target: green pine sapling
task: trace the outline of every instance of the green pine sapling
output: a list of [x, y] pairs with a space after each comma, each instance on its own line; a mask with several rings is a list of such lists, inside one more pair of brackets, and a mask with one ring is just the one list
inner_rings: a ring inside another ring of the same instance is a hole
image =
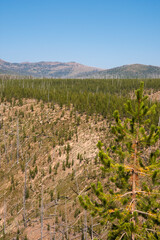
[[133, 107], [130, 100], [125, 104], [126, 112], [131, 116], [123, 121], [120, 120], [119, 113], [116, 109], [114, 113], [115, 124], [112, 128], [112, 132], [114, 136], [114, 145], [105, 151], [103, 149], [103, 144], [99, 141], [97, 145], [99, 149], [99, 158], [102, 164], [101, 170], [109, 174], [110, 185], [109, 183], [108, 191], [104, 192], [101, 181], [96, 184], [98, 185], [92, 184], [92, 188], [95, 195], [95, 200], [91, 200], [87, 195], [85, 197], [79, 196], [79, 199], [82, 206], [90, 212], [92, 216], [99, 215], [102, 224], [107, 225], [107, 240], [119, 240], [160, 239], [160, 172], [159, 150], [157, 147], [157, 143], [159, 139], [160, 129], [151, 123], [149, 116], [156, 113], [155, 111], [156, 105], [149, 107], [145, 103], [147, 96], [143, 96], [143, 82], [141, 82], [140, 89], [136, 90], [136, 100]]

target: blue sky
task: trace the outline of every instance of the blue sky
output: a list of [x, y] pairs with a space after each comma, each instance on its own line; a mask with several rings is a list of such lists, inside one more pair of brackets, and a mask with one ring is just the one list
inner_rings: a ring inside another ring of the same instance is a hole
[[32, 62], [41, 61], [63, 61], [61, 62], [75, 61], [86, 65], [104, 68], [109, 68], [126, 64], [138, 63], [155, 65], [160, 66], [160, 0], [0, 0], [0, 58], [6, 61], [15, 62], [24, 62], [28, 61]]

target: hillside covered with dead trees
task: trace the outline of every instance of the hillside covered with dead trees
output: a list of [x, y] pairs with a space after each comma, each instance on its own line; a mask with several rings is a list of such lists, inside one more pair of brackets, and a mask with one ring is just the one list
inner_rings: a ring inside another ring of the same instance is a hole
[[[131, 143], [136, 135], [136, 126], [133, 131], [134, 122], [132, 108], [126, 112], [125, 104], [129, 98], [134, 109], [137, 101], [134, 92], [140, 85], [140, 80], [124, 79], [94, 80], [88, 79], [0, 79], [0, 208], [0, 239], [30, 240], [39, 239], [51, 240], [94, 239], [123, 239], [160, 239], [159, 210], [160, 204], [159, 171], [159, 144], [160, 106], [160, 83], [158, 79], [144, 80], [144, 95], [150, 95], [145, 101], [145, 108], [155, 110], [144, 117], [148, 128], [139, 131], [147, 143], [138, 147], [136, 151], [139, 166], [134, 165], [134, 172], [122, 167], [124, 155], [128, 167], [132, 168], [131, 159], [134, 160]], [[129, 132], [128, 123], [132, 129], [134, 137], [130, 135], [124, 135], [124, 130]], [[135, 177], [136, 189], [130, 188]], [[121, 224], [126, 216], [126, 225]], [[146, 174], [150, 174], [151, 180], [148, 176], [146, 182]], [[140, 178], [135, 172], [141, 172]], [[143, 231], [135, 227], [140, 225]], [[119, 112], [113, 116], [115, 109]], [[131, 112], [131, 120], [127, 122]], [[145, 123], [141, 121], [141, 129]], [[124, 195], [124, 199], [120, 199], [120, 195]], [[148, 235], [144, 233], [148, 228]], [[136, 201], [136, 207], [132, 207]], [[142, 154], [142, 161], [139, 160]], [[144, 192], [143, 197], [140, 192]], [[152, 124], [156, 125], [154, 129]], [[122, 231], [125, 226], [126, 230]], [[112, 201], [116, 198], [116, 202]]]

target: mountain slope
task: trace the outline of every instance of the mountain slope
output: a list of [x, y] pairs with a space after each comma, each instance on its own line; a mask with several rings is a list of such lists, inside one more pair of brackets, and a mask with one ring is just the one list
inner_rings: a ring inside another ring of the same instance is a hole
[[94, 77], [97, 78], [160, 78], [160, 67], [149, 65], [136, 64], [132, 64], [130, 65], [126, 65], [119, 67], [114, 68], [102, 71], [99, 72], [94, 74]]
[[11, 63], [0, 60], [0, 72], [4, 74], [4, 73], [9, 74], [21, 75], [37, 77], [46, 77], [51, 78], [49, 77], [58, 78], [75, 78], [79, 76], [80, 75], [93, 74], [101, 69], [99, 69], [94, 67], [90, 67], [74, 62], [63, 63], [61, 62], [43, 62], [31, 63], [27, 62], [21, 63]]
[[[15, 101], [13, 106], [8, 102], [0, 102], [0, 114], [3, 115], [3, 124], [0, 118], [0, 145], [1, 155], [0, 176], [1, 180], [0, 195], [0, 239], [3, 239], [3, 227], [5, 223], [5, 239], [26, 239], [30, 240], [41, 239], [41, 204], [42, 184], [43, 186], [43, 230], [44, 240], [57, 239], [65, 239], [65, 233], [67, 230], [70, 239], [80, 239], [83, 235], [83, 224], [84, 212], [80, 205], [77, 197], [77, 193], [88, 192], [91, 182], [96, 182], [97, 174], [101, 178], [98, 164], [96, 143], [101, 139], [105, 142], [105, 136], [108, 135], [108, 123], [99, 116], [92, 119], [89, 117], [86, 121], [86, 115], [81, 115], [77, 112], [73, 113], [73, 109], [61, 108], [57, 105], [53, 105], [49, 103], [38, 102], [33, 99], [21, 99], [21, 101]], [[94, 237], [100, 233], [101, 226], [94, 226]], [[24, 204], [24, 187], [26, 184], [26, 198]], [[91, 222], [89, 214], [87, 220]], [[19, 146], [17, 151], [17, 138]], [[78, 118], [81, 122], [76, 122]], [[102, 127], [104, 135], [102, 136]], [[88, 240], [90, 238], [88, 233]]]
[[105, 70], [93, 67], [86, 66], [75, 62], [70, 62], [66, 63], [60, 62], [45, 62], [43, 61], [35, 63], [26, 62], [20, 63], [12, 63], [6, 62], [0, 59], [0, 73], [3, 74], [19, 75], [28, 76], [32, 76], [38, 78], [44, 77], [49, 78], [107, 78], [160, 78], [160, 67], [156, 66], [148, 65], [136, 64], [126, 65], [118, 67]]

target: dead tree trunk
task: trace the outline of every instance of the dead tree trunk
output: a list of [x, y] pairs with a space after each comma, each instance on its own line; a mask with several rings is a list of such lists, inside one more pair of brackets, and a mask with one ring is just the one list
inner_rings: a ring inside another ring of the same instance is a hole
[[4, 219], [3, 226], [4, 236], [6, 233], [6, 202], [4, 198]]
[[49, 92], [48, 90], [48, 92], [48, 104], [50, 99]]
[[43, 186], [42, 184], [41, 197], [41, 240], [43, 239]]
[[66, 230], [65, 228], [66, 235], [66, 239], [68, 240], [68, 223], [67, 220], [68, 222], [67, 217], [67, 212], [66, 199], [66, 194], [65, 196], [65, 220]]
[[56, 219], [57, 205], [57, 197], [56, 188], [55, 191], [55, 215], [54, 228], [54, 234], [53, 239], [55, 240], [56, 238], [55, 239], [56, 235]]
[[7, 147], [6, 140], [6, 136], [5, 125], [4, 128], [4, 148], [5, 154], [5, 158], [7, 158]]
[[75, 178], [77, 190], [78, 195], [79, 193], [79, 187], [76, 174], [76, 170], [75, 172]]
[[87, 240], [87, 213], [85, 209], [84, 212], [84, 239]]
[[0, 168], [1, 166], [1, 156], [2, 158], [1, 153], [1, 148], [0, 151]]
[[26, 227], [26, 186], [27, 172], [27, 162], [25, 165], [25, 173], [24, 184], [24, 188], [23, 203], [23, 215], [24, 223], [24, 227]]
[[17, 165], [19, 162], [19, 122], [17, 117]]
[[91, 215], [91, 240], [93, 240], [93, 217]]

